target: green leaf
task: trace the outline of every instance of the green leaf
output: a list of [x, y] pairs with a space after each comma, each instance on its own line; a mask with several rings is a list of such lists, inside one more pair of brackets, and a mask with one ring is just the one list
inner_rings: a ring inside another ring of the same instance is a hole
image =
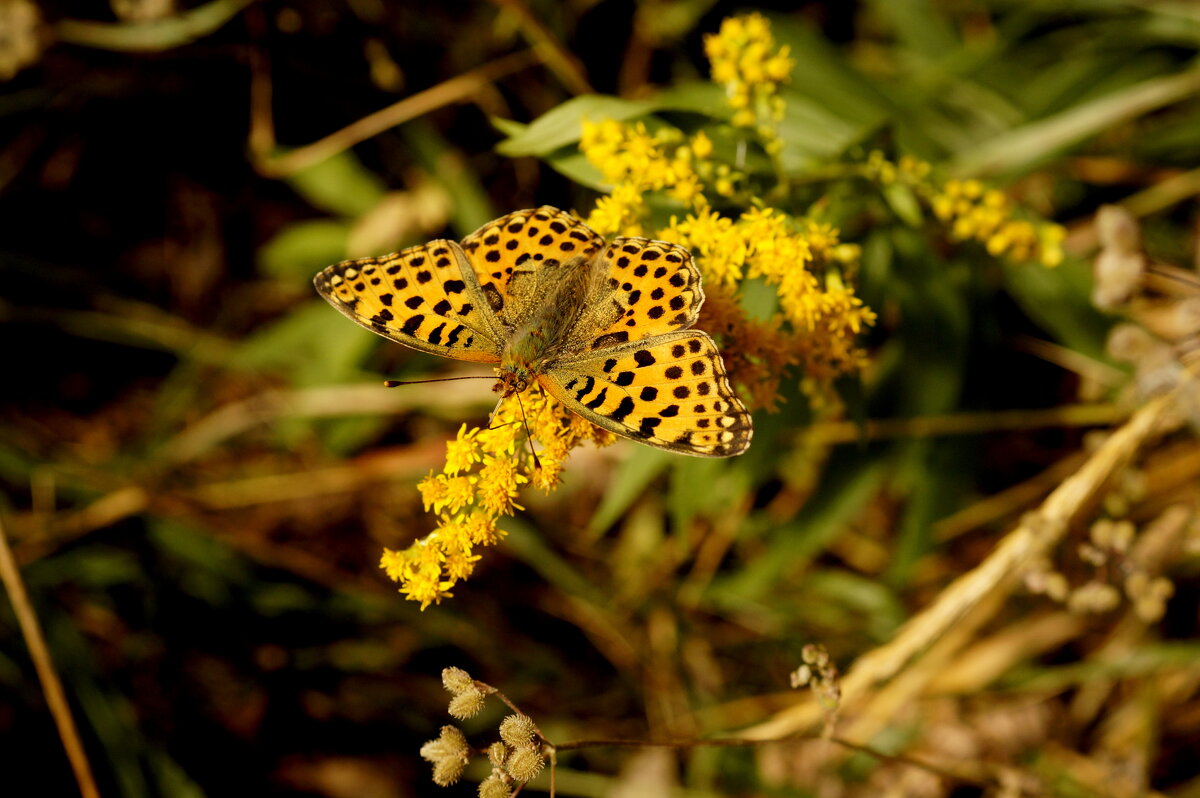
[[713, 600], [723, 606], [736, 606], [742, 602], [766, 600], [785, 576], [798, 574], [843, 531], [851, 518], [862, 511], [876, 492], [886, 473], [884, 464], [880, 460], [843, 454], [841, 466], [828, 467], [818, 489], [793, 521], [781, 524], [772, 524], [766, 547], [741, 570], [713, 582], [710, 593]]
[[1025, 312], [1041, 326], [1053, 334], [1059, 342], [1094, 359], [1106, 360], [1105, 343], [1111, 320], [1096, 309], [1090, 300], [1091, 280], [1090, 266], [1077, 261], [1068, 261], [1059, 267], [1049, 269], [1036, 264], [1007, 264], [1005, 270], [1006, 286]]
[[489, 117], [489, 121], [498, 131], [511, 138], [516, 136], [524, 131], [528, 128], [528, 124], [513, 120], [506, 119], [501, 117]]
[[355, 217], [367, 212], [381, 200], [386, 190], [382, 179], [364, 167], [351, 151], [343, 151], [305, 169], [288, 178], [288, 183], [314, 207], [336, 215]]
[[[881, 641], [889, 638], [906, 618], [906, 608], [893, 591], [877, 578], [863, 576], [841, 569], [828, 569], [814, 572], [804, 580], [804, 592], [821, 597], [821, 601], [834, 605], [842, 615], [841, 621], [849, 620], [855, 629], [862, 628], [865, 635], [872, 640]], [[854, 616], [847, 620], [846, 614]]]
[[727, 103], [724, 88], [709, 81], [691, 81], [678, 83], [656, 92], [651, 99], [658, 110], [691, 112], [720, 120], [728, 120], [732, 115], [732, 110]]
[[258, 254], [259, 271], [268, 276], [298, 282], [310, 283], [315, 274], [325, 267], [346, 257], [346, 245], [351, 225], [345, 220], [321, 219], [293, 223], [282, 230], [259, 249]]
[[343, 381], [358, 375], [359, 365], [378, 339], [367, 331], [352, 324], [321, 300], [315, 300], [301, 306], [288, 315], [258, 331], [242, 342], [230, 359], [230, 365], [237, 368], [255, 368], [275, 370], [288, 375], [294, 385], [302, 387]]
[[961, 153], [954, 164], [960, 174], [983, 175], [1018, 172], [1030, 168], [1036, 163], [1086, 139], [1143, 115], [1183, 100], [1200, 92], [1200, 68], [1194, 67], [1178, 74], [1154, 77], [1122, 90], [1112, 92], [1047, 118], [1033, 122], [987, 141], [967, 152]]
[[791, 89], [787, 89], [782, 94], [786, 102], [784, 117], [780, 125], [780, 135], [783, 141], [780, 157], [784, 170], [789, 173], [808, 171], [840, 153], [867, 134], [869, 128], [863, 124], [849, 121], [831, 112], [819, 103]]
[[934, 10], [928, 0], [875, 0], [870, 5], [873, 12], [881, 17], [895, 30], [900, 46], [927, 59], [938, 60], [951, 56], [962, 47], [943, 10]]
[[667, 505], [672, 521], [677, 532], [687, 529], [691, 520], [698, 515], [705, 516], [718, 512], [721, 508], [732, 506], [751, 488], [737, 460], [729, 461], [708, 458], [676, 457], [671, 460], [671, 474], [667, 496]]
[[903, 184], [896, 182], [883, 186], [882, 193], [885, 200], [899, 219], [910, 227], [919, 228], [924, 224], [924, 218], [919, 201], [909, 187]]
[[628, 510], [633, 503], [668, 466], [673, 455], [665, 451], [642, 446], [634, 447], [630, 455], [615, 471], [603, 499], [595, 512], [587, 529], [587, 535], [593, 538], [598, 536]]
[[183, 593], [198, 600], [211, 607], [231, 606], [237, 603], [239, 596], [254, 583], [252, 570], [246, 560], [210, 534], [206, 534], [179, 522], [163, 519], [151, 519], [148, 539], [159, 550], [160, 562], [158, 567], [177, 584]]
[[552, 155], [546, 157], [546, 163], [576, 184], [599, 191], [604, 190], [607, 186], [600, 172], [577, 148], [567, 147]]
[[560, 148], [578, 141], [582, 131], [582, 122], [585, 118], [597, 122], [606, 119], [622, 121], [643, 116], [655, 110], [656, 104], [652, 102], [629, 100], [603, 95], [581, 95], [561, 104], [532, 122], [521, 132], [499, 143], [496, 148], [498, 152], [509, 157], [532, 156], [545, 156]]

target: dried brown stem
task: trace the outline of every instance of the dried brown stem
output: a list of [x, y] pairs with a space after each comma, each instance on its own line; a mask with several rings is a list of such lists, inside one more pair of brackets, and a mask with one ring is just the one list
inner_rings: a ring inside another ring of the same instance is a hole
[[264, 176], [276, 178], [287, 177], [325, 160], [388, 129], [450, 104], [463, 101], [495, 80], [528, 67], [538, 62], [537, 54], [532, 49], [507, 56], [438, 84], [367, 116], [317, 141], [277, 157], [256, 159], [255, 167]]
[[83, 798], [99, 798], [99, 793], [60, 680], [45, 642], [43, 634], [9, 545], [2, 519], [0, 519], [0, 575], [13, 605], [14, 611], [40, 680], [45, 698], [54, 720]]

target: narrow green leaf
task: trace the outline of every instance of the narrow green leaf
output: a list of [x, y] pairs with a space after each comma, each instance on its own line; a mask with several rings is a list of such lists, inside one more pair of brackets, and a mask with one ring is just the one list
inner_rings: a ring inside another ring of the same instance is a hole
[[1091, 280], [1090, 267], [1078, 261], [1069, 261], [1054, 269], [1048, 269], [1035, 264], [1011, 264], [1006, 266], [1005, 274], [1006, 286], [1025, 312], [1040, 325], [1054, 335], [1059, 342], [1092, 358], [1106, 361], [1105, 342], [1112, 321], [1097, 310], [1090, 300]]
[[581, 95], [561, 104], [532, 122], [521, 132], [497, 144], [497, 151], [509, 157], [530, 156], [545, 156], [564, 146], [579, 141], [584, 118], [597, 122], [607, 118], [621, 121], [643, 116], [653, 111], [656, 106], [653, 102], [629, 100], [603, 95]]
[[646, 489], [668, 466], [671, 458], [677, 456], [661, 450], [640, 446], [633, 448], [630, 455], [615, 471], [603, 499], [588, 525], [587, 531], [588, 537], [597, 537], [623, 514]]
[[1051, 117], [1031, 123], [985, 142], [971, 151], [959, 155], [953, 166], [959, 174], [982, 175], [1017, 172], [1029, 168], [1039, 161], [1088, 138], [1154, 110], [1170, 105], [1200, 92], [1200, 68], [1193, 68], [1179, 74], [1152, 78], [1136, 85], [1069, 109]]
[[901, 221], [913, 228], [920, 228], [924, 222], [924, 215], [918, 200], [910, 188], [903, 184], [897, 182], [883, 186], [882, 191], [883, 196], [891, 209]]

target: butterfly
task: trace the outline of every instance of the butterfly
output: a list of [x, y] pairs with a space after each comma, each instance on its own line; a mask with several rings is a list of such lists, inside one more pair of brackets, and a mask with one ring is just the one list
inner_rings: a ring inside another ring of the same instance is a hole
[[676, 244], [637, 237], [619, 237], [609, 242], [563, 210], [545, 206], [512, 213], [488, 223], [461, 241], [437, 240], [385, 256], [342, 261], [321, 271], [314, 279], [315, 289], [341, 313], [375, 333], [418, 350], [460, 360], [497, 364], [496, 391], [506, 398], [535, 383], [568, 409], [606, 430], [655, 447], [694, 456], [725, 457], [744, 453], [752, 438], [752, 418], [730, 387], [722, 359], [712, 338], [692, 328], [704, 299], [699, 272], [688, 250]]

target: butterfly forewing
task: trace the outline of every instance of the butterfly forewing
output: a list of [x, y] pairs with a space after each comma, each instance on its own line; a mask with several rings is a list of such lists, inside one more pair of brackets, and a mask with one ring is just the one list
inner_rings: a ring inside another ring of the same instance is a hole
[[555, 364], [539, 382], [561, 403], [594, 423], [613, 432], [663, 449], [699, 456], [722, 457], [740, 454], [750, 445], [753, 421], [730, 387], [722, 360], [712, 339], [700, 330], [671, 333], [610, 350], [594, 352]]
[[593, 273], [584, 313], [566, 338], [565, 349], [576, 351], [596, 350], [688, 328], [695, 322], [703, 301], [699, 272], [689, 252], [678, 244], [641, 238], [621, 237], [615, 239], [600, 252], [592, 266]]
[[324, 269], [313, 279], [318, 292], [337, 309], [359, 324], [381, 335], [422, 351], [463, 360], [482, 362], [499, 362], [503, 344], [503, 331], [485, 301], [475, 276], [458, 244], [450, 241], [435, 241], [381, 257], [345, 261]]
[[565, 270], [584, 267], [604, 245], [604, 239], [568, 213], [549, 206], [515, 212], [487, 224], [463, 240], [462, 244], [490, 308], [508, 329], [518, 329], [537, 314], [541, 304], [561, 279]]

